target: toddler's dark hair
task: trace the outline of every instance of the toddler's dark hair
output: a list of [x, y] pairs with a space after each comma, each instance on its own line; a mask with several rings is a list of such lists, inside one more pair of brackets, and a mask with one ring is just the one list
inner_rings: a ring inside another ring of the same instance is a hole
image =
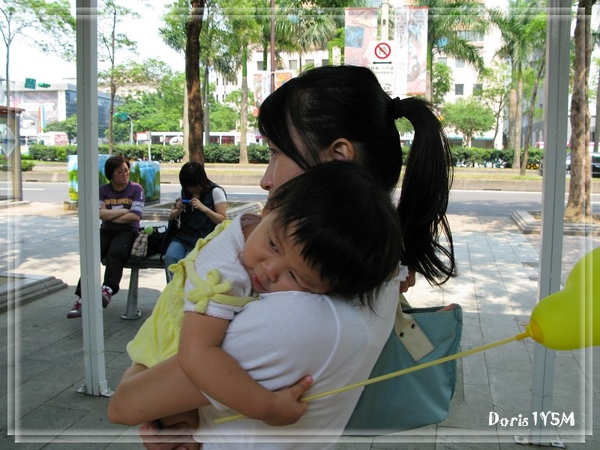
[[401, 252], [401, 235], [399, 219], [388, 195], [366, 170], [355, 163], [342, 161], [332, 161], [312, 167], [278, 188], [267, 203], [266, 209], [278, 212], [274, 225], [284, 231], [292, 230], [291, 234], [296, 243], [302, 247], [302, 256], [309, 265], [319, 271], [323, 280], [331, 284], [332, 292], [347, 297], [358, 296], [362, 303], [371, 307], [377, 288], [397, 270]]

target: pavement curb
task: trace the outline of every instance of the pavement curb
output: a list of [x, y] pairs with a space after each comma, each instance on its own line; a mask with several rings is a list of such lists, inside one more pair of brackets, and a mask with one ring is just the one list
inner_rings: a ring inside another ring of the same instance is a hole
[[[532, 213], [539, 213], [540, 211], [515, 211], [511, 214], [511, 218], [515, 223], [523, 234], [539, 234], [541, 231], [541, 221], [533, 217]], [[563, 235], [580, 236], [600, 236], [600, 225], [590, 224], [563, 223]]]
[[13, 306], [25, 304], [59, 291], [68, 287], [63, 281], [52, 276], [45, 276], [26, 274], [28, 275], [2, 272], [0, 277], [4, 277], [14, 280], [4, 285], [0, 286], [0, 313], [6, 312], [10, 301]]

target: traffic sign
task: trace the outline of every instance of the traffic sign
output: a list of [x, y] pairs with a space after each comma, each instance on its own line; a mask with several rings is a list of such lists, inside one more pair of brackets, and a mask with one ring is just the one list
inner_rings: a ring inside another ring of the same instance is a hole
[[28, 78], [26, 78], [25, 81], [25, 85], [24, 87], [28, 89], [35, 89], [36, 85], [36, 79]]
[[129, 116], [126, 112], [116, 112], [113, 116], [122, 121], [124, 121], [128, 120]]

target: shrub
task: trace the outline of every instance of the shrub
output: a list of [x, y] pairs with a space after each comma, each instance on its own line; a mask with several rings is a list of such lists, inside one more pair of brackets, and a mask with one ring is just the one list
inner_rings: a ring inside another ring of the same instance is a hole
[[34, 166], [34, 162], [30, 160], [22, 160], [21, 163], [21, 171], [32, 171], [32, 170]]
[[270, 151], [268, 146], [264, 145], [252, 145], [248, 147], [248, 159], [250, 163], [268, 163], [270, 159]]
[[39, 144], [34, 144], [29, 147], [29, 153], [34, 160], [45, 161], [52, 161], [56, 160], [56, 146], [47, 146]]
[[[32, 159], [27, 155], [22, 155], [21, 162], [21, 171], [30, 171], [34, 168], [34, 163]], [[6, 155], [0, 153], [0, 171], [7, 171], [11, 170], [11, 166], [8, 162]]]
[[66, 147], [56, 147], [55, 152], [55, 159], [56, 161], [65, 162], [67, 161], [67, 151]]
[[183, 146], [179, 145], [170, 145], [165, 147], [164, 145], [161, 153], [162, 161], [167, 162], [179, 162], [183, 159], [184, 153]]

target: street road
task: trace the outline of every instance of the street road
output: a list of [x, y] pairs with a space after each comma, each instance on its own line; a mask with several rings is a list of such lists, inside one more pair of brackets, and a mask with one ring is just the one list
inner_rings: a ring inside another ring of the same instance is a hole
[[[536, 192], [484, 191], [452, 190], [448, 211], [451, 214], [490, 216], [504, 216], [509, 215], [516, 210], [523, 210], [528, 211], [541, 209], [541, 193]], [[53, 183], [23, 182], [23, 199], [30, 202], [53, 203], [61, 204], [68, 199], [68, 183]], [[266, 201], [266, 192], [257, 186], [225, 186], [228, 201], [232, 202], [253, 201]], [[174, 201], [180, 190], [180, 186], [173, 184], [161, 184], [161, 203]], [[600, 193], [592, 195], [593, 212], [600, 212]]]
[[[68, 183], [60, 183], [50, 182], [46, 183], [36, 182], [23, 182], [23, 200], [28, 202], [57, 203], [61, 204], [65, 201], [69, 200], [68, 189]], [[259, 187], [247, 186], [228, 186], [224, 185], [228, 200], [232, 202], [249, 201], [266, 201], [266, 192]], [[176, 184], [161, 184], [161, 202], [165, 202], [174, 201], [179, 194], [181, 187]], [[0, 187], [0, 195], [9, 193], [4, 185]]]

